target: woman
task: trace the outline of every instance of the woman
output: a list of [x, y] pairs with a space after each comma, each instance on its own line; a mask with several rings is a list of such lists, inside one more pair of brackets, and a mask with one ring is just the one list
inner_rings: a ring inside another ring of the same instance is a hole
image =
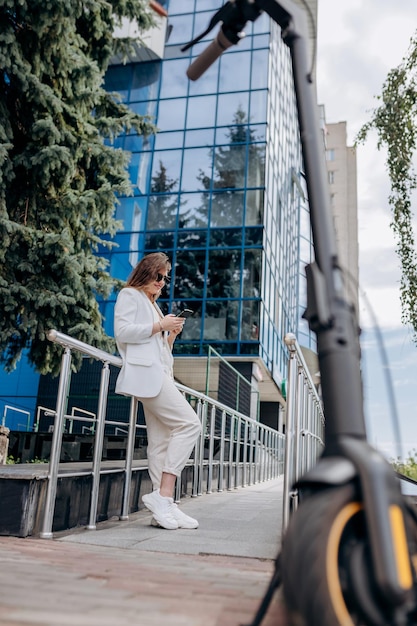
[[168, 277], [171, 266], [169, 259], [164, 253], [153, 253], [142, 258], [129, 277], [125, 288], [120, 291], [115, 308], [115, 337], [123, 363], [116, 385], [116, 393], [138, 397], [143, 406], [147, 428], [148, 448], [148, 466], [154, 492], [143, 496], [144, 505], [153, 513], [153, 523], [166, 529], [187, 528], [198, 528], [198, 521], [183, 513], [173, 501], [175, 482], [190, 456], [201, 430], [201, 424], [195, 412], [174, 384], [172, 368], [173, 364], [172, 348], [176, 338], [183, 328], [184, 320], [171, 314], [164, 317], [156, 302]]

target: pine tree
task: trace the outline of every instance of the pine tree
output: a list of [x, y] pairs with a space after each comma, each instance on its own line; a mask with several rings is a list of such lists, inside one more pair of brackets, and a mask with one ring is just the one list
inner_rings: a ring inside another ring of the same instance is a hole
[[134, 114], [113, 95], [103, 89], [103, 77], [113, 54], [126, 52], [131, 44], [129, 40], [114, 40], [112, 34], [122, 18], [136, 19], [139, 27], [144, 30], [154, 23], [146, 0], [0, 0], [0, 355], [0, 360], [8, 371], [12, 370], [25, 349], [31, 362], [40, 373], [58, 373], [62, 349], [46, 339], [46, 332], [53, 328], [105, 349], [112, 349], [111, 340], [104, 333], [96, 295], [108, 296], [114, 287], [114, 281], [108, 274], [106, 261], [98, 253], [102, 246], [111, 246], [109, 240], [119, 227], [113, 216], [118, 194], [127, 195], [131, 192], [127, 169], [128, 155], [110, 143], [123, 130], [135, 129], [138, 133], [152, 132], [153, 128], [149, 121]]

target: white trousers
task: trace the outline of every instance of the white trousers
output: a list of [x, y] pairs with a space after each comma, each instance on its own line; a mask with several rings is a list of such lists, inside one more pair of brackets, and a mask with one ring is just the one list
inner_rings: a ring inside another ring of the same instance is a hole
[[143, 405], [147, 430], [148, 447], [147, 452], [149, 473], [154, 490], [159, 489], [163, 472], [179, 476], [190, 456], [201, 430], [201, 423], [195, 412], [176, 386], [173, 380], [169, 375], [165, 373], [161, 392], [155, 397], [139, 399]]

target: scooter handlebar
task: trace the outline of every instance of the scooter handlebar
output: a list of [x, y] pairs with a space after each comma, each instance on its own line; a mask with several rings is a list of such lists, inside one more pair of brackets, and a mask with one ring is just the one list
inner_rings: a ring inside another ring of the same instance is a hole
[[186, 73], [188, 78], [193, 81], [195, 81], [200, 78], [205, 71], [219, 58], [224, 51], [233, 45], [231, 41], [227, 38], [221, 28], [216, 37], [208, 46], [193, 62], [189, 67]]

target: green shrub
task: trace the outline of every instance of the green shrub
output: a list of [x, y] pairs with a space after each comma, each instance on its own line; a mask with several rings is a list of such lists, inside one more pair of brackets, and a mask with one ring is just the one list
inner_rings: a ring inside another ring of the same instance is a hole
[[408, 453], [408, 458], [404, 461], [398, 458], [396, 460], [392, 460], [391, 463], [395, 471], [405, 476], [417, 481], [417, 451], [415, 448], [413, 451]]

